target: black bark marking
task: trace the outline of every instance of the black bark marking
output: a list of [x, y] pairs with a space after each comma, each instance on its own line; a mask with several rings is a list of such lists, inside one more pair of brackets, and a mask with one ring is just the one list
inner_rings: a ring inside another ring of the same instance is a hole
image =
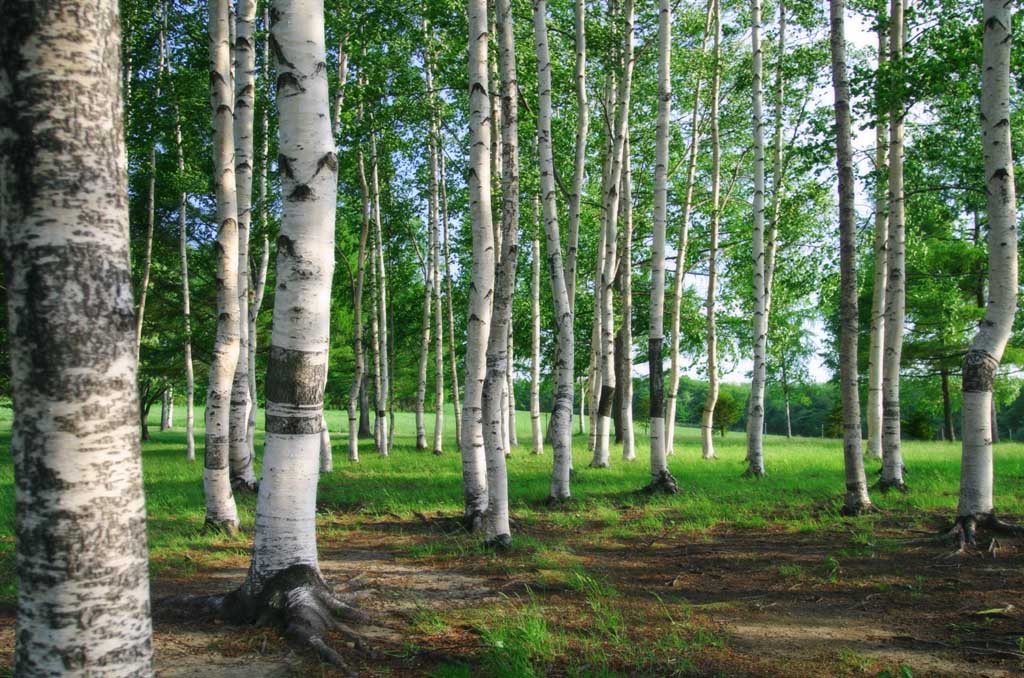
[[279, 172], [290, 179], [294, 179], [294, 175], [289, 158], [281, 153], [278, 158], [278, 162]]
[[598, 410], [598, 417], [606, 417], [610, 416], [615, 387], [603, 385], [601, 391]]
[[292, 95], [305, 92], [305, 88], [301, 84], [297, 77], [293, 73], [285, 71], [279, 74], [275, 84], [279, 93], [289, 87], [297, 91]]
[[664, 387], [662, 351], [663, 338], [650, 338], [648, 342], [650, 398], [650, 418], [664, 418], [665, 409], [664, 398]]
[[318, 160], [316, 170], [313, 175], [316, 176], [325, 166], [333, 173], [337, 173], [337, 159], [335, 153], [331, 152], [328, 152]]
[[306, 184], [298, 184], [287, 197], [289, 201], [301, 202], [314, 200], [316, 196], [314, 191]]
[[[278, 65], [294, 69], [295, 65], [286, 58], [282, 50], [273, 33], [269, 37], [269, 45], [275, 60]], [[271, 10], [272, 24], [276, 24], [279, 18], [279, 13], [275, 10]]]
[[271, 346], [265, 387], [267, 403], [287, 405], [298, 409], [296, 413], [285, 415], [268, 414], [266, 428], [269, 433], [304, 434], [319, 433], [322, 429], [321, 413], [326, 372], [322, 353], [301, 351]]
[[998, 363], [991, 355], [986, 352], [977, 350], [971, 350], [965, 355], [962, 377], [962, 392], [993, 392], [994, 379]]
[[289, 257], [295, 257], [296, 253], [294, 243], [288, 236], [281, 234], [278, 238], [277, 244], [278, 252]]

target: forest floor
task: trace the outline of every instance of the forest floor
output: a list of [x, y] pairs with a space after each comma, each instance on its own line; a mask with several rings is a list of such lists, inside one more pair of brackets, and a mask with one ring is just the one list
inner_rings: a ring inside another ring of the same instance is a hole
[[[613, 459], [612, 469], [589, 469], [584, 437], [578, 437], [572, 502], [552, 510], [545, 505], [551, 450], [539, 457], [518, 446], [509, 461], [514, 544], [510, 551], [496, 554], [459, 528], [462, 473], [452, 431], [442, 458], [414, 450], [412, 415], [399, 415], [395, 449], [390, 458], [380, 458], [366, 441], [359, 465], [344, 460], [345, 436], [335, 434], [336, 471], [322, 478], [318, 497], [321, 569], [334, 586], [360, 575], [366, 587], [360, 603], [386, 621], [387, 628], [365, 627], [377, 656], [365, 657], [331, 639], [362, 676], [823, 676], [1018, 676], [1024, 670], [1024, 540], [982, 537], [982, 551], [955, 557], [947, 545], [906, 543], [948, 526], [956, 506], [960, 446], [952, 443], [905, 443], [909, 495], [873, 495], [880, 512], [852, 520], [838, 515], [842, 485], [840, 440], [767, 437], [767, 478], [743, 480], [744, 437], [738, 432], [716, 439], [718, 460], [701, 461], [696, 430], [681, 428], [670, 466], [684, 491], [674, 497], [652, 497], [636, 492], [647, 482], [646, 439], [638, 435], [636, 462]], [[182, 593], [224, 593], [241, 583], [249, 560], [254, 496], [239, 497], [244, 533], [236, 539], [203, 533], [202, 465], [186, 463], [181, 429], [160, 433], [155, 429], [144, 451], [152, 577], [156, 671], [163, 678], [237, 678], [338, 675], [309, 652], [295, 650], [272, 628], [231, 628], [215, 621], [184, 617], [164, 599]], [[0, 667], [10, 667], [14, 624], [13, 481], [10, 462], [0, 463]], [[1024, 518], [1024, 444], [1002, 444], [996, 450], [996, 506], [1006, 518]], [[0, 450], [10, 445], [10, 410], [0, 410]], [[520, 414], [519, 441], [528, 442], [528, 419]], [[340, 430], [342, 413], [328, 413], [332, 431]]]

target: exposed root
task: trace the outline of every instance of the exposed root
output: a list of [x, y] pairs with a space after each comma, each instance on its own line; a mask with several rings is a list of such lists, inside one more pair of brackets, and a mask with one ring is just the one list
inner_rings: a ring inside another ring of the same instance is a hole
[[678, 484], [671, 472], [667, 470], [659, 472], [657, 476], [652, 479], [651, 483], [644, 487], [642, 491], [648, 494], [666, 494], [671, 495], [678, 494], [680, 491]]
[[844, 505], [840, 509], [840, 515], [847, 517], [855, 517], [877, 512], [879, 510], [872, 504], [859, 499], [852, 499], [848, 498], [844, 501]]
[[877, 489], [884, 494], [891, 490], [895, 490], [905, 495], [910, 489], [902, 479], [896, 480], [887, 480], [883, 478], [880, 478], [877, 484]]
[[[987, 530], [994, 533], [1015, 536], [1024, 536], [1024, 526], [1008, 523], [1000, 519], [993, 513], [958, 516], [952, 527], [942, 531], [931, 537], [922, 539], [904, 540], [902, 544], [907, 545], [940, 543], [954, 546], [955, 550], [945, 557], [953, 557], [964, 556], [971, 552], [980, 550], [978, 543], [978, 532], [979, 528]], [[999, 545], [997, 540], [993, 538], [985, 550], [994, 558], [997, 554]]]
[[505, 552], [511, 549], [512, 545], [512, 538], [510, 534], [499, 534], [485, 540], [485, 546], [492, 548], [500, 552]]

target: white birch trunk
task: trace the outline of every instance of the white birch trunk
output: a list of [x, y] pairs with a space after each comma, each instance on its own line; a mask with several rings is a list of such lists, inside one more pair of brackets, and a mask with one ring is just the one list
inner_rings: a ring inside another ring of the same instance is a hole
[[[887, 189], [888, 153], [886, 117], [879, 111], [879, 120], [876, 126], [874, 197], [874, 239], [873, 250], [874, 266], [869, 350], [868, 359], [867, 428], [869, 457], [883, 459], [882, 435], [883, 423], [883, 378], [888, 238], [888, 216]], [[885, 23], [887, 16], [884, 7], [879, 10], [881, 25], [878, 30], [878, 58], [879, 68], [883, 68], [888, 59], [888, 43]], [[881, 91], [876, 96], [881, 99]]]
[[461, 430], [462, 422], [457, 359], [455, 348], [455, 337], [452, 287], [450, 265], [449, 236], [448, 201], [447, 196], [445, 158], [443, 138], [439, 131], [438, 140], [438, 149], [440, 169], [441, 219], [443, 231], [443, 239], [444, 273], [446, 288], [446, 306], [448, 331], [447, 336], [451, 380], [452, 400], [456, 433], [456, 440], [461, 441]]
[[169, 385], [162, 395], [161, 404], [161, 412], [160, 431], [170, 431], [173, 426], [173, 389]]
[[[539, 237], [532, 240], [531, 265], [531, 363], [530, 406], [532, 453], [537, 454], [543, 454], [543, 436], [541, 424], [540, 405], [540, 268], [541, 247]], [[534, 220], [535, 228], [539, 227], [539, 196], [534, 196]]]
[[579, 227], [582, 196], [585, 177], [587, 140], [589, 132], [589, 108], [586, 78], [587, 52], [586, 39], [586, 0], [574, 0], [575, 74], [575, 85], [577, 112], [577, 123], [572, 190], [568, 197], [568, 225], [565, 264], [565, 272], [570, 308], [574, 314], [576, 287]]
[[[429, 243], [426, 260], [421, 260], [424, 284], [423, 303], [421, 325], [421, 338], [418, 370], [415, 415], [416, 439], [416, 450], [427, 450], [427, 442], [425, 422], [425, 406], [427, 386], [427, 370], [429, 363], [429, 359], [431, 339], [431, 317], [433, 294], [433, 279], [431, 273], [432, 267]], [[432, 204], [428, 206], [428, 212], [432, 214], [433, 210]]]
[[231, 31], [231, 14], [228, 0], [209, 0], [209, 32], [215, 193], [218, 229], [217, 244], [217, 295], [218, 315], [216, 339], [210, 364], [205, 413], [205, 453], [204, 488], [206, 499], [206, 523], [208, 527], [234, 533], [238, 528], [238, 517], [231, 486], [229, 463], [231, 398], [234, 373], [239, 357], [240, 317], [238, 299], [238, 236], [234, 157], [231, 58], [229, 38]]
[[717, 369], [717, 334], [715, 309], [720, 210], [720, 169], [719, 106], [721, 67], [721, 8], [719, 0], [713, 0], [715, 5], [714, 18], [714, 50], [711, 104], [712, 173], [710, 238], [706, 308], [707, 326], [706, 335], [707, 367], [709, 388], [703, 409], [701, 422], [702, 454], [703, 459], [715, 459], [713, 439], [714, 412], [717, 401], [719, 388]]
[[[889, 112], [889, 135], [890, 159], [888, 180], [889, 208], [886, 303], [886, 314], [884, 326], [883, 398], [883, 469], [879, 487], [883, 491], [893, 488], [903, 491], [907, 489], [903, 476], [903, 465], [901, 449], [900, 396], [900, 369], [905, 317], [905, 213], [903, 169], [904, 153], [903, 101], [896, 101]], [[890, 8], [890, 61], [900, 63], [903, 57], [904, 0], [892, 0]]]
[[[678, 486], [667, 465], [668, 441], [666, 437], [663, 366], [665, 266], [666, 225], [667, 221], [669, 144], [672, 96], [671, 81], [671, 47], [672, 13], [671, 0], [660, 0], [658, 30], [658, 113], [656, 125], [653, 215], [653, 240], [651, 262], [650, 317], [648, 351], [650, 394], [650, 438], [651, 488], [673, 493], [678, 492]], [[700, 107], [699, 89], [694, 104], [694, 124], [687, 193], [688, 199], [692, 190], [696, 143], [696, 110]], [[684, 215], [680, 247], [677, 253], [677, 288], [681, 289], [681, 282], [688, 215]], [[678, 332], [678, 303], [675, 307], [674, 333]], [[668, 426], [674, 429], [674, 419], [669, 419]], [[678, 342], [674, 339], [674, 351], [678, 352]], [[670, 397], [674, 400], [674, 388]], [[674, 356], [673, 367], [677, 364]]]
[[13, 676], [153, 676], [145, 507], [140, 453], [134, 306], [131, 284], [127, 166], [122, 120], [119, 4], [105, 0], [83, 3], [59, 0], [49, 3], [9, 2], [0, 29], [4, 58], [0, 74], [0, 212], [0, 250], [5, 264], [11, 379], [14, 413], [11, 449], [14, 466], [15, 571], [18, 591]]
[[507, 412], [507, 422], [508, 446], [506, 449], [510, 453], [513, 446], [518, 445], [518, 437], [516, 429], [516, 403], [514, 387], [514, 334], [513, 327], [514, 321], [510, 321], [508, 333], [508, 368], [506, 374], [507, 384], [506, 388]]
[[485, 458], [484, 427], [482, 404], [488, 338], [491, 330], [492, 302], [494, 296], [495, 250], [491, 200], [492, 140], [493, 107], [488, 99], [489, 88], [488, 67], [488, 16], [486, 0], [468, 0], [469, 36], [468, 75], [469, 80], [470, 128], [469, 196], [472, 231], [472, 264], [467, 329], [466, 369], [460, 445], [463, 464], [464, 496], [464, 515], [467, 529], [474, 530], [479, 527], [488, 506], [487, 468]]
[[994, 520], [993, 487], [993, 459], [994, 419], [992, 415], [994, 377], [1011, 334], [1017, 302], [1018, 278], [1016, 198], [1010, 129], [1010, 77], [1012, 4], [995, 0], [983, 0], [983, 73], [981, 102], [985, 181], [987, 191], [989, 296], [985, 316], [965, 358], [963, 369], [962, 456], [961, 479], [957, 516], [961, 526], [973, 520]]
[[370, 186], [373, 204], [375, 248], [376, 288], [376, 301], [378, 317], [378, 349], [380, 382], [377, 397], [377, 415], [375, 423], [379, 431], [378, 451], [385, 456], [389, 455], [392, 442], [392, 429], [387, 415], [390, 408], [390, 390], [388, 328], [388, 316], [386, 270], [384, 262], [377, 147], [375, 133], [371, 131], [370, 137], [371, 169], [371, 181]]
[[633, 232], [632, 177], [630, 155], [630, 138], [627, 130], [623, 153], [622, 188], [621, 209], [623, 216], [623, 247], [620, 264], [621, 303], [622, 323], [621, 329], [622, 369], [622, 381], [619, 385], [621, 392], [622, 456], [624, 460], [631, 461], [636, 458], [632, 403], [633, 393], [632, 317], [633, 313], [632, 290], [632, 246]]
[[[184, 329], [184, 343], [183, 350], [186, 381], [186, 452], [188, 461], [195, 461], [194, 402], [194, 374], [192, 358], [192, 338], [188, 271], [187, 218], [187, 194], [182, 192], [179, 199], [178, 225], [179, 229], [179, 254], [181, 271]], [[177, 168], [180, 176], [184, 175], [185, 168], [179, 110], [176, 105], [176, 134]]]
[[555, 367], [556, 385], [550, 427], [553, 449], [553, 470], [549, 501], [564, 501], [570, 497], [570, 474], [572, 466], [572, 422], [574, 387], [574, 343], [573, 318], [562, 260], [557, 207], [551, 127], [552, 110], [551, 95], [551, 63], [549, 55], [545, 0], [533, 0], [534, 33], [538, 71], [538, 113], [537, 126], [541, 193], [545, 226], [546, 248], [558, 334], [558, 348]]
[[840, 341], [840, 368], [845, 479], [846, 487], [842, 512], [847, 515], [857, 515], [871, 508], [861, 450], [861, 430], [857, 362], [858, 324], [857, 274], [856, 269], [857, 244], [850, 89], [846, 61], [846, 39], [844, 23], [845, 0], [830, 0], [830, 37], [835, 119], [837, 167], [839, 182], [841, 334]]
[[254, 29], [256, 13], [256, 0], [240, 0], [237, 5], [234, 42], [235, 100], [233, 133], [238, 222], [238, 284], [240, 352], [235, 371], [232, 391], [230, 425], [230, 459], [232, 486], [236, 489], [254, 490], [256, 486], [253, 451], [249, 443], [248, 421], [253, 402], [249, 376], [249, 317], [250, 277], [248, 265], [249, 259], [249, 237], [252, 209], [253, 131], [255, 100], [255, 58]]
[[243, 592], [256, 595], [271, 577], [291, 567], [302, 566], [318, 572], [315, 515], [321, 433], [323, 429], [323, 397], [329, 350], [331, 280], [334, 266], [334, 229], [337, 182], [336, 151], [331, 132], [325, 58], [323, 5], [316, 0], [274, 0], [272, 37], [275, 43], [280, 143], [283, 208], [276, 265], [277, 281], [266, 383], [267, 413], [265, 453], [256, 511], [253, 557]]
[[370, 228], [371, 209], [362, 148], [358, 147], [357, 152], [358, 175], [360, 179], [362, 202], [362, 217], [357, 258], [355, 285], [353, 291], [353, 306], [354, 322], [353, 326], [355, 367], [353, 379], [349, 392], [348, 413], [348, 438], [349, 460], [355, 462], [359, 461], [358, 400], [366, 369], [366, 362], [363, 338], [363, 313], [362, 304], [364, 292], [367, 244]]
[[[676, 250], [676, 268], [673, 280], [671, 327], [670, 374], [664, 428], [664, 447], [666, 455], [673, 455], [676, 424], [677, 397], [681, 375], [680, 360], [681, 305], [686, 268], [686, 259], [698, 154], [701, 137], [701, 120], [700, 115], [703, 74], [702, 69], [698, 74], [694, 91], [694, 105], [691, 115], [690, 145], [688, 153], [686, 190], [683, 202], [679, 233]], [[700, 51], [701, 58], [706, 52], [716, 0], [709, 0]], [[654, 434], [653, 410], [651, 428]]]
[[765, 179], [763, 113], [763, 73], [761, 39], [761, 0], [751, 0], [752, 88], [753, 148], [753, 219], [752, 242], [753, 268], [753, 365], [751, 387], [747, 411], [747, 469], [744, 475], [761, 477], [765, 474], [763, 454], [764, 388], [766, 373], [767, 325], [766, 306], [764, 223]]

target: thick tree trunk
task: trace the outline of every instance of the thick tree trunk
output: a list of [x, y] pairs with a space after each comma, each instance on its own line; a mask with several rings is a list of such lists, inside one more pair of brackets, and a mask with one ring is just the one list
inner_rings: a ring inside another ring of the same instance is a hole
[[541, 195], [544, 215], [547, 258], [557, 327], [558, 348], [554, 368], [556, 384], [551, 419], [551, 432], [553, 451], [553, 467], [549, 501], [564, 501], [570, 497], [570, 474], [572, 466], [572, 422], [574, 387], [574, 360], [575, 356], [573, 318], [562, 260], [554, 172], [553, 148], [551, 132], [552, 105], [551, 98], [551, 63], [549, 55], [545, 0], [533, 0], [534, 33], [538, 71], [538, 113], [537, 124]]
[[623, 239], [619, 274], [621, 293], [621, 305], [622, 321], [620, 333], [621, 345], [615, 349], [620, 357], [621, 375], [617, 377], [618, 390], [621, 394], [620, 417], [622, 424], [622, 455], [624, 460], [631, 461], [636, 458], [632, 403], [633, 397], [633, 383], [632, 379], [633, 365], [632, 346], [633, 342], [632, 327], [633, 306], [632, 297], [632, 250], [633, 232], [632, 177], [630, 155], [630, 138], [627, 130], [623, 154], [622, 187]]
[[[153, 137], [149, 158], [149, 176], [147, 214], [147, 227], [144, 253], [142, 278], [138, 295], [138, 304], [135, 333], [136, 341], [136, 357], [138, 358], [141, 346], [142, 332], [146, 304], [151, 274], [152, 250], [155, 221], [157, 154], [158, 139], [155, 130], [150, 129], [150, 133]], [[165, 65], [166, 41], [166, 6], [161, 2], [158, 10], [160, 15], [159, 20], [161, 24], [158, 36], [158, 64], [156, 76], [155, 101], [159, 102], [161, 95], [160, 81], [163, 76]]]
[[370, 184], [373, 210], [375, 246], [374, 250], [376, 275], [375, 288], [375, 304], [377, 311], [377, 353], [379, 381], [377, 392], [377, 399], [375, 425], [375, 434], [378, 452], [385, 456], [390, 454], [392, 437], [388, 411], [390, 407], [390, 379], [388, 317], [386, 271], [384, 261], [378, 159], [375, 131], [370, 132], [371, 179]]
[[751, 0], [752, 89], [753, 145], [753, 227], [752, 236], [753, 274], [753, 363], [751, 387], [747, 411], [747, 476], [763, 477], [765, 473], [763, 450], [764, 390], [766, 377], [767, 321], [766, 301], [764, 208], [765, 190], [765, 178], [763, 114], [763, 75], [761, 39], [761, 0]]
[[[334, 265], [334, 225], [337, 184], [335, 147], [330, 128], [327, 75], [321, 66], [325, 61], [322, 5], [315, 0], [274, 0], [272, 38], [278, 51], [277, 103], [280, 119], [280, 153], [287, 161], [287, 170], [282, 172], [283, 209], [276, 266], [278, 284], [274, 302], [274, 319], [267, 373], [267, 418], [265, 455], [256, 511], [253, 555], [247, 578], [238, 593], [244, 601], [259, 601], [267, 587], [283, 573], [310, 572], [320, 583], [316, 549], [315, 512], [321, 432], [323, 428], [323, 398], [329, 348], [331, 279]], [[303, 314], [292, 312], [301, 306]]]
[[714, 48], [711, 107], [712, 174], [710, 236], [706, 308], [707, 326], [706, 333], [707, 367], [709, 387], [702, 414], [701, 426], [702, 442], [702, 455], [704, 459], [715, 459], [713, 439], [714, 412], [718, 397], [717, 348], [717, 330], [715, 320], [715, 302], [717, 282], [717, 265], [720, 211], [720, 148], [718, 115], [719, 107], [721, 64], [721, 8], [718, 0], [712, 0], [715, 5], [714, 18]]
[[[535, 454], [543, 454], [543, 439], [540, 410], [540, 267], [541, 249], [539, 237], [532, 240], [531, 265], [531, 360], [530, 405], [532, 451]], [[535, 229], [539, 228], [539, 197], [534, 195], [534, 219]]]
[[256, 0], [240, 0], [237, 5], [234, 48], [235, 102], [233, 134], [238, 223], [238, 284], [240, 353], [235, 370], [232, 391], [230, 422], [230, 460], [232, 485], [234, 489], [256, 490], [254, 455], [248, 439], [248, 423], [252, 401], [249, 374], [249, 283], [249, 237], [252, 209], [252, 179], [255, 70], [254, 28], [256, 13]]
[[[660, 0], [658, 32], [658, 113], [656, 126], [653, 219], [653, 240], [651, 262], [650, 321], [649, 329], [648, 354], [650, 393], [650, 435], [651, 491], [678, 492], [678, 485], [668, 468], [667, 455], [669, 440], [666, 436], [663, 365], [665, 266], [665, 252], [667, 217], [669, 144], [672, 96], [671, 81], [671, 48], [672, 14], [671, 0]], [[691, 155], [689, 159], [687, 196], [677, 261], [676, 296], [681, 288], [689, 205], [692, 192], [697, 140], [696, 115], [700, 102], [699, 85], [694, 107]], [[675, 301], [673, 327], [674, 333], [678, 333], [679, 304]], [[673, 356], [673, 383], [678, 381], [677, 357]], [[678, 352], [678, 340], [673, 337], [674, 351]], [[667, 426], [674, 428], [674, 419], [670, 419]], [[675, 402], [674, 386], [670, 398]], [[710, 0], [711, 6], [717, 0]]]
[[438, 140], [438, 148], [440, 168], [441, 210], [441, 219], [444, 243], [443, 247], [447, 321], [448, 331], [447, 335], [451, 380], [452, 400], [456, 432], [456, 440], [461, 441], [461, 428], [462, 424], [461, 409], [461, 400], [459, 392], [459, 383], [455, 345], [455, 335], [452, 286], [450, 267], [448, 203], [446, 184], [446, 170], [443, 137], [439, 131]]
[[476, 530], [481, 526], [488, 504], [482, 401], [488, 339], [491, 327], [495, 266], [494, 233], [492, 229], [491, 178], [492, 125], [494, 118], [489, 100], [488, 55], [488, 17], [486, 0], [468, 0], [469, 34], [469, 55], [468, 64], [471, 144], [469, 172], [470, 217], [472, 228], [472, 265], [467, 330], [466, 368], [460, 444], [463, 466], [464, 492], [464, 518], [467, 529]]
[[[182, 287], [184, 333], [184, 345], [183, 350], [186, 381], [186, 452], [188, 461], [195, 461], [194, 402], [194, 375], [192, 357], [192, 340], [188, 268], [187, 221], [186, 217], [187, 201], [187, 194], [182, 192], [179, 199], [179, 251]], [[177, 105], [175, 109], [176, 121], [176, 137], [177, 167], [179, 175], [183, 176], [185, 169], [179, 110]]]
[[987, 192], [989, 297], [985, 316], [965, 358], [963, 367], [962, 450], [961, 480], [957, 518], [968, 542], [973, 542], [974, 522], [995, 522], [993, 496], [993, 444], [996, 438], [993, 394], [994, 378], [1011, 333], [1017, 304], [1018, 278], [1016, 198], [1009, 119], [1012, 4], [998, 0], [983, 0], [983, 73], [981, 101], [984, 168]]
[[229, 38], [231, 31], [230, 3], [225, 0], [209, 0], [211, 96], [213, 119], [214, 179], [216, 198], [216, 217], [218, 224], [217, 249], [217, 298], [218, 314], [216, 338], [210, 364], [205, 413], [205, 456], [204, 487], [206, 498], [206, 523], [208, 527], [234, 533], [238, 530], [238, 516], [232, 491], [229, 465], [231, 397], [234, 373], [239, 357], [240, 316], [238, 298], [238, 231], [235, 181], [233, 127], [233, 97]]
[[[873, 257], [874, 264], [868, 369], [867, 425], [868, 455], [875, 459], [883, 459], [882, 435], [883, 425], [883, 376], [885, 333], [886, 294], [888, 247], [888, 210], [887, 181], [888, 167], [887, 118], [879, 107], [879, 118], [875, 128], [874, 229]], [[879, 7], [878, 50], [879, 68], [883, 68], [888, 59], [887, 13], [883, 2]], [[876, 101], [881, 102], [882, 94], [881, 89], [876, 94]]]
[[[905, 318], [905, 211], [903, 169], [904, 156], [903, 135], [903, 120], [904, 114], [902, 97], [896, 95], [889, 113], [889, 142], [890, 158], [888, 182], [889, 206], [886, 306], [884, 327], [883, 402], [883, 465], [879, 488], [884, 491], [891, 488], [906, 491], [901, 450], [900, 368]], [[904, 30], [904, 0], [892, 0], [890, 8], [890, 59], [895, 65], [902, 61]]]
[[[703, 82], [703, 69], [698, 69], [694, 92], [694, 104], [691, 116], [690, 144], [688, 152], [686, 185], [676, 251], [676, 270], [673, 278], [670, 357], [670, 373], [664, 429], [665, 440], [664, 447], [666, 456], [673, 454], [676, 423], [677, 397], [680, 380], [681, 306], [686, 268], [686, 259], [698, 154], [701, 137], [701, 94]], [[700, 51], [702, 57], [706, 52], [716, 1], [709, 0]]]
[[612, 298], [617, 260], [617, 235], [619, 206], [624, 160], [625, 140], [627, 136], [634, 57], [633, 53], [634, 25], [633, 0], [625, 0], [622, 10], [623, 32], [623, 74], [618, 86], [614, 120], [608, 188], [603, 198], [605, 219], [604, 257], [600, 283], [601, 321], [600, 345], [601, 349], [601, 389], [598, 404], [598, 428], [591, 467], [607, 467], [610, 462], [610, 442], [609, 437], [612, 402], [615, 386], [614, 355], [614, 318]]
[[848, 515], [857, 515], [871, 508], [861, 449], [861, 428], [857, 368], [858, 312], [856, 260], [856, 223], [850, 90], [846, 61], [846, 39], [844, 23], [845, 0], [830, 0], [830, 39], [835, 118], [837, 166], [839, 180], [841, 333], [840, 370], [846, 492], [842, 512]]
[[19, 676], [152, 676], [152, 652], [145, 514], [139, 436], [134, 304], [131, 291], [128, 189], [120, 81], [120, 26], [117, 2], [17, 2], [7, 3], [0, 27], [0, 109], [0, 228], [3, 234], [12, 394], [14, 404], [13, 437], [17, 615], [13, 672]]

